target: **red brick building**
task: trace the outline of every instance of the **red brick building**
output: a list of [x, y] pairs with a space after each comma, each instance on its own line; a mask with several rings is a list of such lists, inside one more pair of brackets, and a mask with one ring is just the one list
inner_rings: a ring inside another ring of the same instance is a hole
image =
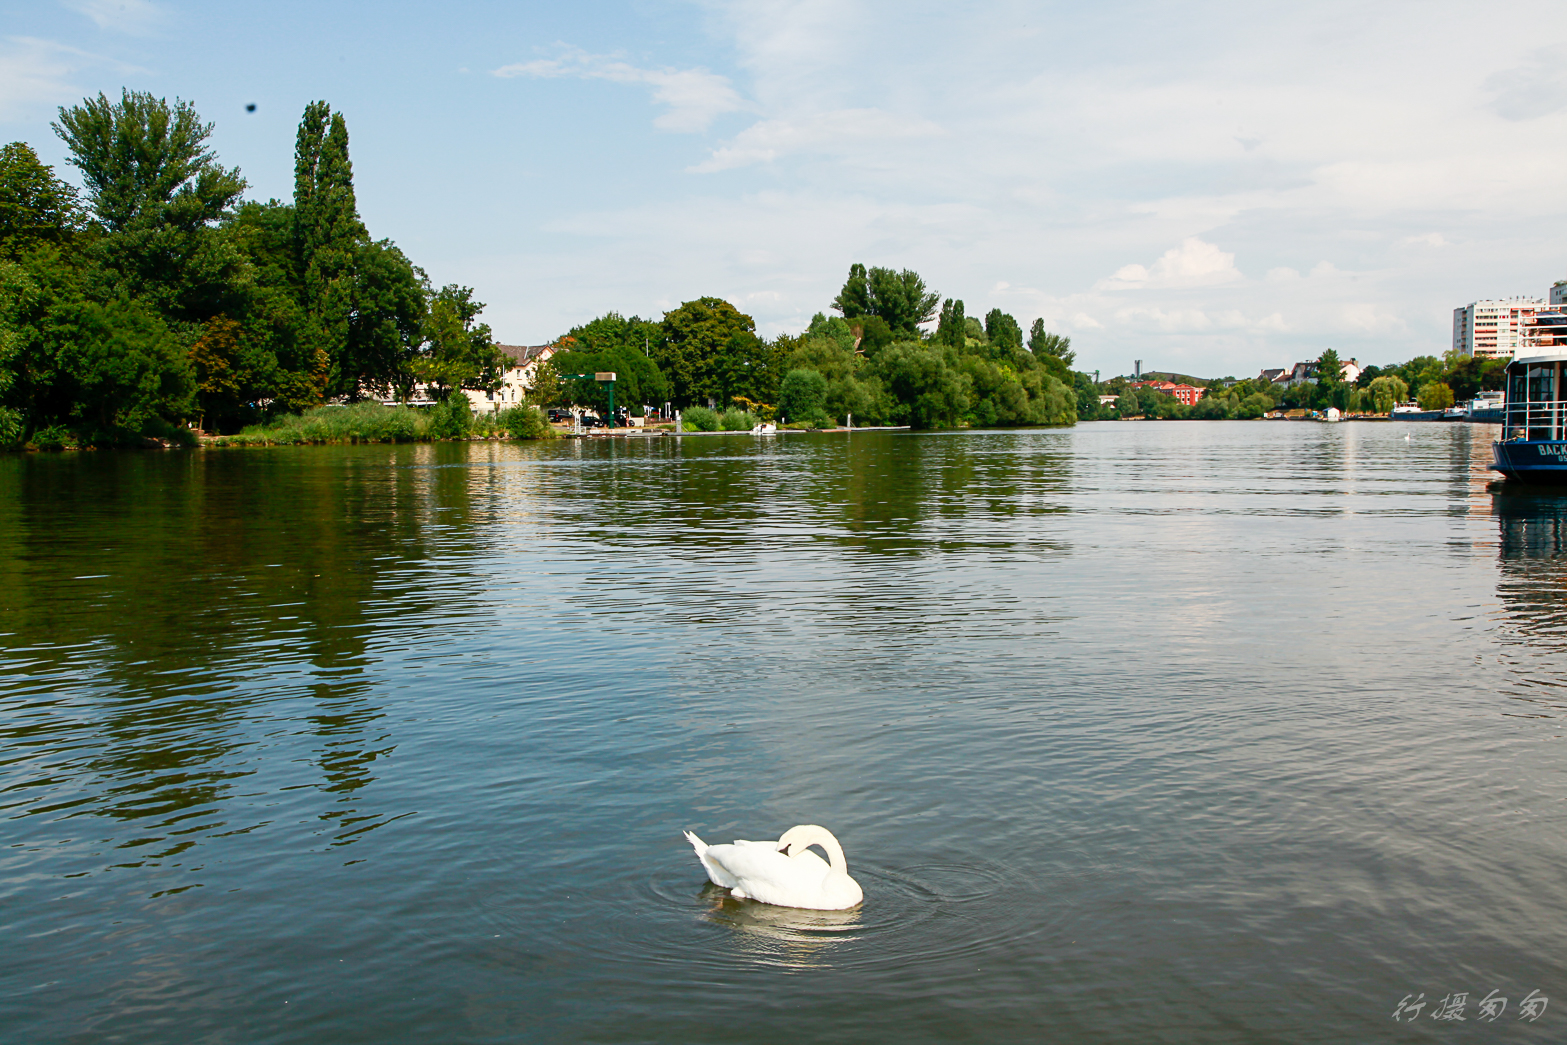
[[1133, 383], [1133, 387], [1148, 387], [1171, 395], [1179, 402], [1187, 406], [1195, 405], [1206, 393], [1206, 389], [1199, 388], [1186, 384], [1177, 384], [1166, 381], [1144, 381]]

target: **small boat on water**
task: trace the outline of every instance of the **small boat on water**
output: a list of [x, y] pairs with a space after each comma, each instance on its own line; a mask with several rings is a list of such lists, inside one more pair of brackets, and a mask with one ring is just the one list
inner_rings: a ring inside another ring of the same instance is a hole
[[1390, 412], [1390, 419], [1397, 421], [1438, 421], [1444, 419], [1444, 410], [1423, 410], [1416, 401], [1411, 401], [1395, 405]]
[[1502, 424], [1504, 419], [1505, 391], [1481, 391], [1467, 406], [1467, 421], [1478, 423]]
[[1567, 482], [1567, 401], [1563, 397], [1563, 367], [1567, 360], [1567, 351], [1559, 350], [1548, 354], [1516, 358], [1507, 365], [1502, 439], [1493, 442], [1494, 463], [1488, 467], [1511, 480], [1543, 482]]

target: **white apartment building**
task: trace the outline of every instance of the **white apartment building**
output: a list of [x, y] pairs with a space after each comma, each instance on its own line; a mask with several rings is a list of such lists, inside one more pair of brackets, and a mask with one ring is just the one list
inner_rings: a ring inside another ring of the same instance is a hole
[[[1453, 348], [1465, 355], [1512, 358], [1521, 344], [1520, 331], [1532, 321], [1537, 312], [1546, 306], [1546, 301], [1538, 298], [1519, 297], [1478, 301], [1454, 310], [1453, 329]], [[1552, 290], [1553, 299], [1563, 287], [1559, 287]]]
[[1549, 302], [1552, 307], [1557, 307], [1567, 304], [1567, 280], [1563, 280], [1555, 283], [1551, 288], [1549, 292]]

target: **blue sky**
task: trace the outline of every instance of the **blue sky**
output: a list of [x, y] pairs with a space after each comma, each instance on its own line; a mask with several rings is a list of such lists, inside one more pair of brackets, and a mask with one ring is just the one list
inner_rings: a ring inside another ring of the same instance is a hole
[[975, 315], [997, 306], [1071, 336], [1081, 367], [1121, 374], [1140, 358], [1146, 368], [1243, 377], [1333, 348], [1368, 363], [1398, 360], [1448, 346], [1452, 308], [1483, 296], [1539, 295], [1567, 273], [1567, 17], [1552, 3], [1012, 3], [814, 2], [506, 4], [188, 3], [181, 0], [0, 0], [0, 135], [29, 142], [67, 178], [73, 175], [49, 126], [58, 106], [124, 86], [194, 101], [224, 162], [241, 167], [256, 199], [290, 195], [294, 128], [307, 101], [325, 98], [348, 119], [360, 209], [373, 235], [394, 239], [436, 282], [474, 285], [499, 340], [536, 344], [609, 309], [651, 316], [700, 295], [723, 296], [754, 316], [763, 334], [798, 330], [829, 304], [852, 262], [912, 268]]

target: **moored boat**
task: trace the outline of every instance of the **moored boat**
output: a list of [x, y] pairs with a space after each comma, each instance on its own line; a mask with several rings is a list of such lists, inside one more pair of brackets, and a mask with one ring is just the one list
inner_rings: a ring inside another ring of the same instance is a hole
[[1504, 420], [1505, 391], [1482, 391], [1468, 404], [1467, 418], [1470, 422], [1479, 423], [1501, 424]]
[[1423, 410], [1415, 400], [1395, 405], [1390, 412], [1390, 419], [1397, 421], [1438, 421], [1443, 419], [1444, 411], [1440, 410]]
[[1567, 402], [1563, 398], [1563, 367], [1567, 360], [1567, 351], [1558, 350], [1553, 353], [1516, 358], [1506, 367], [1506, 391], [1503, 412], [1503, 438], [1493, 443], [1494, 464], [1487, 466], [1512, 480], [1544, 482], [1567, 482]]

